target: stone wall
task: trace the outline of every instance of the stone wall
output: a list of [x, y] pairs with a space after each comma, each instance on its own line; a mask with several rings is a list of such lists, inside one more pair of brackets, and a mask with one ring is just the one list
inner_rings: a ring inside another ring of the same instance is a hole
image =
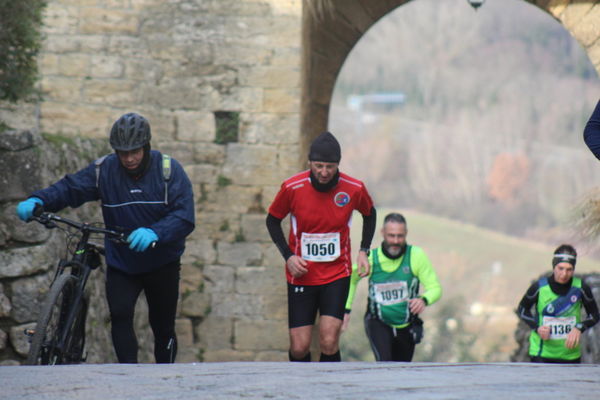
[[[23, 131], [37, 131], [72, 138], [105, 139], [112, 122], [125, 112], [135, 111], [147, 116], [152, 126], [154, 147], [179, 159], [193, 182], [198, 226], [189, 239], [183, 261], [180, 308], [177, 323], [180, 345], [178, 361], [286, 360], [287, 338], [285, 286], [281, 256], [269, 239], [264, 224], [265, 213], [282, 180], [302, 167], [309, 139], [327, 126], [328, 108], [336, 76], [349, 51], [374, 22], [407, 0], [326, 0], [320, 12], [303, 12], [313, 0], [49, 0], [45, 15], [43, 52], [39, 55], [41, 102], [0, 105], [0, 120]], [[30, 265], [51, 265], [57, 245], [41, 250], [27, 243], [31, 227], [14, 220], [14, 205], [32, 190], [57, 178], [36, 167], [55, 159], [50, 149], [47, 161], [37, 152], [39, 136], [19, 133], [8, 151], [20, 153], [18, 157], [4, 152], [1, 161], [10, 170], [3, 179], [9, 197], [0, 197], [3, 215], [0, 263], [3, 272], [0, 300], [0, 360], [22, 360], [24, 345], [18, 343], [18, 327], [33, 318], [32, 305], [19, 308], [13, 294], [28, 291], [20, 297], [37, 298], [36, 289], [45, 287]], [[529, 0], [561, 21], [585, 47], [598, 66], [599, 33], [593, 24], [600, 9], [595, 3], [563, 0]], [[41, 231], [36, 242], [57, 240]], [[81, 162], [90, 162], [96, 155], [82, 155]], [[29, 147], [20, 147], [19, 140], [31, 142]], [[65, 164], [64, 172], [80, 165]], [[27, 262], [34, 257], [44, 257], [41, 261]]]
[[[147, 116], [152, 126], [153, 147], [176, 157], [184, 166], [193, 183], [198, 226], [189, 239], [183, 260], [180, 305], [177, 323], [179, 339], [178, 361], [278, 360], [287, 358], [286, 301], [282, 259], [269, 239], [264, 225], [265, 211], [283, 179], [296, 172], [299, 146], [299, 85], [301, 6], [299, 1], [182, 0], [178, 1], [146, 0], [50, 0], [45, 15], [45, 42], [40, 59], [42, 101], [38, 104], [0, 105], [0, 118], [9, 125], [74, 138], [105, 139], [112, 122], [124, 112], [135, 111]], [[19, 342], [19, 352], [14, 349], [23, 324], [31, 321], [36, 304], [30, 304], [18, 317], [13, 297], [17, 285], [27, 285], [29, 291], [20, 297], [29, 299], [48, 282], [29, 277], [25, 266], [18, 270], [19, 258], [45, 257], [38, 264], [50, 266], [58, 255], [6, 238], [16, 249], [0, 248], [1, 265], [10, 265], [9, 285], [3, 282], [2, 304], [11, 303], [13, 310], [0, 316], [3, 331], [7, 332], [0, 360], [12, 359], [21, 361], [26, 345]], [[31, 227], [15, 220], [13, 206], [33, 189], [52, 182], [50, 178], [31, 180], [21, 161], [6, 159], [28, 179], [10, 178], [5, 186], [18, 188], [10, 198], [0, 199], [8, 224], [28, 233]], [[222, 114], [239, 121], [235, 135], [222, 140], [218, 127]], [[93, 348], [88, 360], [106, 363]], [[95, 325], [105, 332], [108, 328], [104, 316]], [[45, 161], [31, 154], [31, 163]], [[97, 296], [103, 298], [102, 285], [98, 287]], [[61, 246], [57, 243], [47, 247], [56, 250]]]

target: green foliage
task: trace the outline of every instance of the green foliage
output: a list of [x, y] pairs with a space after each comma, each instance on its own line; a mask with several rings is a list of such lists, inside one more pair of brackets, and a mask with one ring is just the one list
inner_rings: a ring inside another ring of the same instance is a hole
[[46, 4], [45, 0], [0, 0], [0, 51], [0, 100], [7, 100], [13, 102], [26, 98], [33, 93], [38, 71], [36, 58], [41, 46], [41, 38], [42, 12]]
[[245, 236], [244, 235], [241, 230], [237, 232], [235, 238], [235, 242], [245, 242], [246, 240]]
[[222, 175], [219, 175], [217, 179], [217, 185], [222, 188], [223, 187], [229, 186], [232, 182], [232, 180]]
[[239, 121], [239, 112], [218, 111], [214, 113], [215, 117], [216, 125], [216, 134], [215, 143], [220, 144], [224, 144], [238, 141]]
[[42, 137], [48, 142], [52, 145], [59, 147], [65, 144], [69, 146], [74, 146], [75, 144], [74, 138], [59, 134], [56, 134], [42, 133]]
[[219, 228], [219, 231], [224, 232], [228, 231], [230, 227], [228, 220], [224, 220]]

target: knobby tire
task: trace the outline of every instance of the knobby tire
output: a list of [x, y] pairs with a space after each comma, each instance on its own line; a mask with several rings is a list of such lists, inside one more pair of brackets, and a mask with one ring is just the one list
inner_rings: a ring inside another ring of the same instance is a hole
[[[65, 327], [69, 307], [77, 285], [77, 279], [69, 273], [64, 273], [58, 277], [52, 285], [42, 308], [36, 325], [27, 360], [27, 365], [47, 365], [77, 363], [82, 361], [85, 333], [85, 322], [86, 311], [85, 297], [80, 304], [76, 317], [71, 327]], [[60, 349], [56, 347], [59, 339], [65, 328], [69, 329], [64, 348]]]

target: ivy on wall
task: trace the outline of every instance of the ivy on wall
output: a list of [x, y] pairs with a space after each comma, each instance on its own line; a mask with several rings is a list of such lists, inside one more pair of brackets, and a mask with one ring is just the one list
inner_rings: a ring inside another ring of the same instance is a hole
[[36, 57], [41, 47], [41, 39], [42, 13], [47, 0], [0, 0], [0, 100], [7, 100], [13, 102], [24, 99], [34, 93], [34, 85], [38, 76], [37, 63]]

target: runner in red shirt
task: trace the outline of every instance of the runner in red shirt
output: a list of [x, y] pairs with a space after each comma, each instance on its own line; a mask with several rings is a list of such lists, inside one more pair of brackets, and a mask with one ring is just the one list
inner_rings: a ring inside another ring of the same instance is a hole
[[[267, 225], [271, 237], [286, 261], [286, 274], [288, 285], [288, 313], [290, 337], [289, 361], [310, 361], [310, 348], [312, 328], [319, 311], [320, 361], [341, 361], [339, 349], [339, 338], [349, 286], [349, 277], [352, 271], [351, 253], [349, 233], [353, 210], [358, 210], [363, 216], [363, 232], [357, 263], [361, 276], [367, 276], [370, 268], [367, 257], [375, 229], [376, 212], [369, 194], [362, 182], [338, 171], [341, 154], [339, 143], [331, 133], [325, 132], [312, 141], [309, 154], [309, 170], [300, 173], [284, 181], [269, 210]], [[285, 239], [280, 223], [289, 213], [291, 218], [290, 225], [289, 244]]]

